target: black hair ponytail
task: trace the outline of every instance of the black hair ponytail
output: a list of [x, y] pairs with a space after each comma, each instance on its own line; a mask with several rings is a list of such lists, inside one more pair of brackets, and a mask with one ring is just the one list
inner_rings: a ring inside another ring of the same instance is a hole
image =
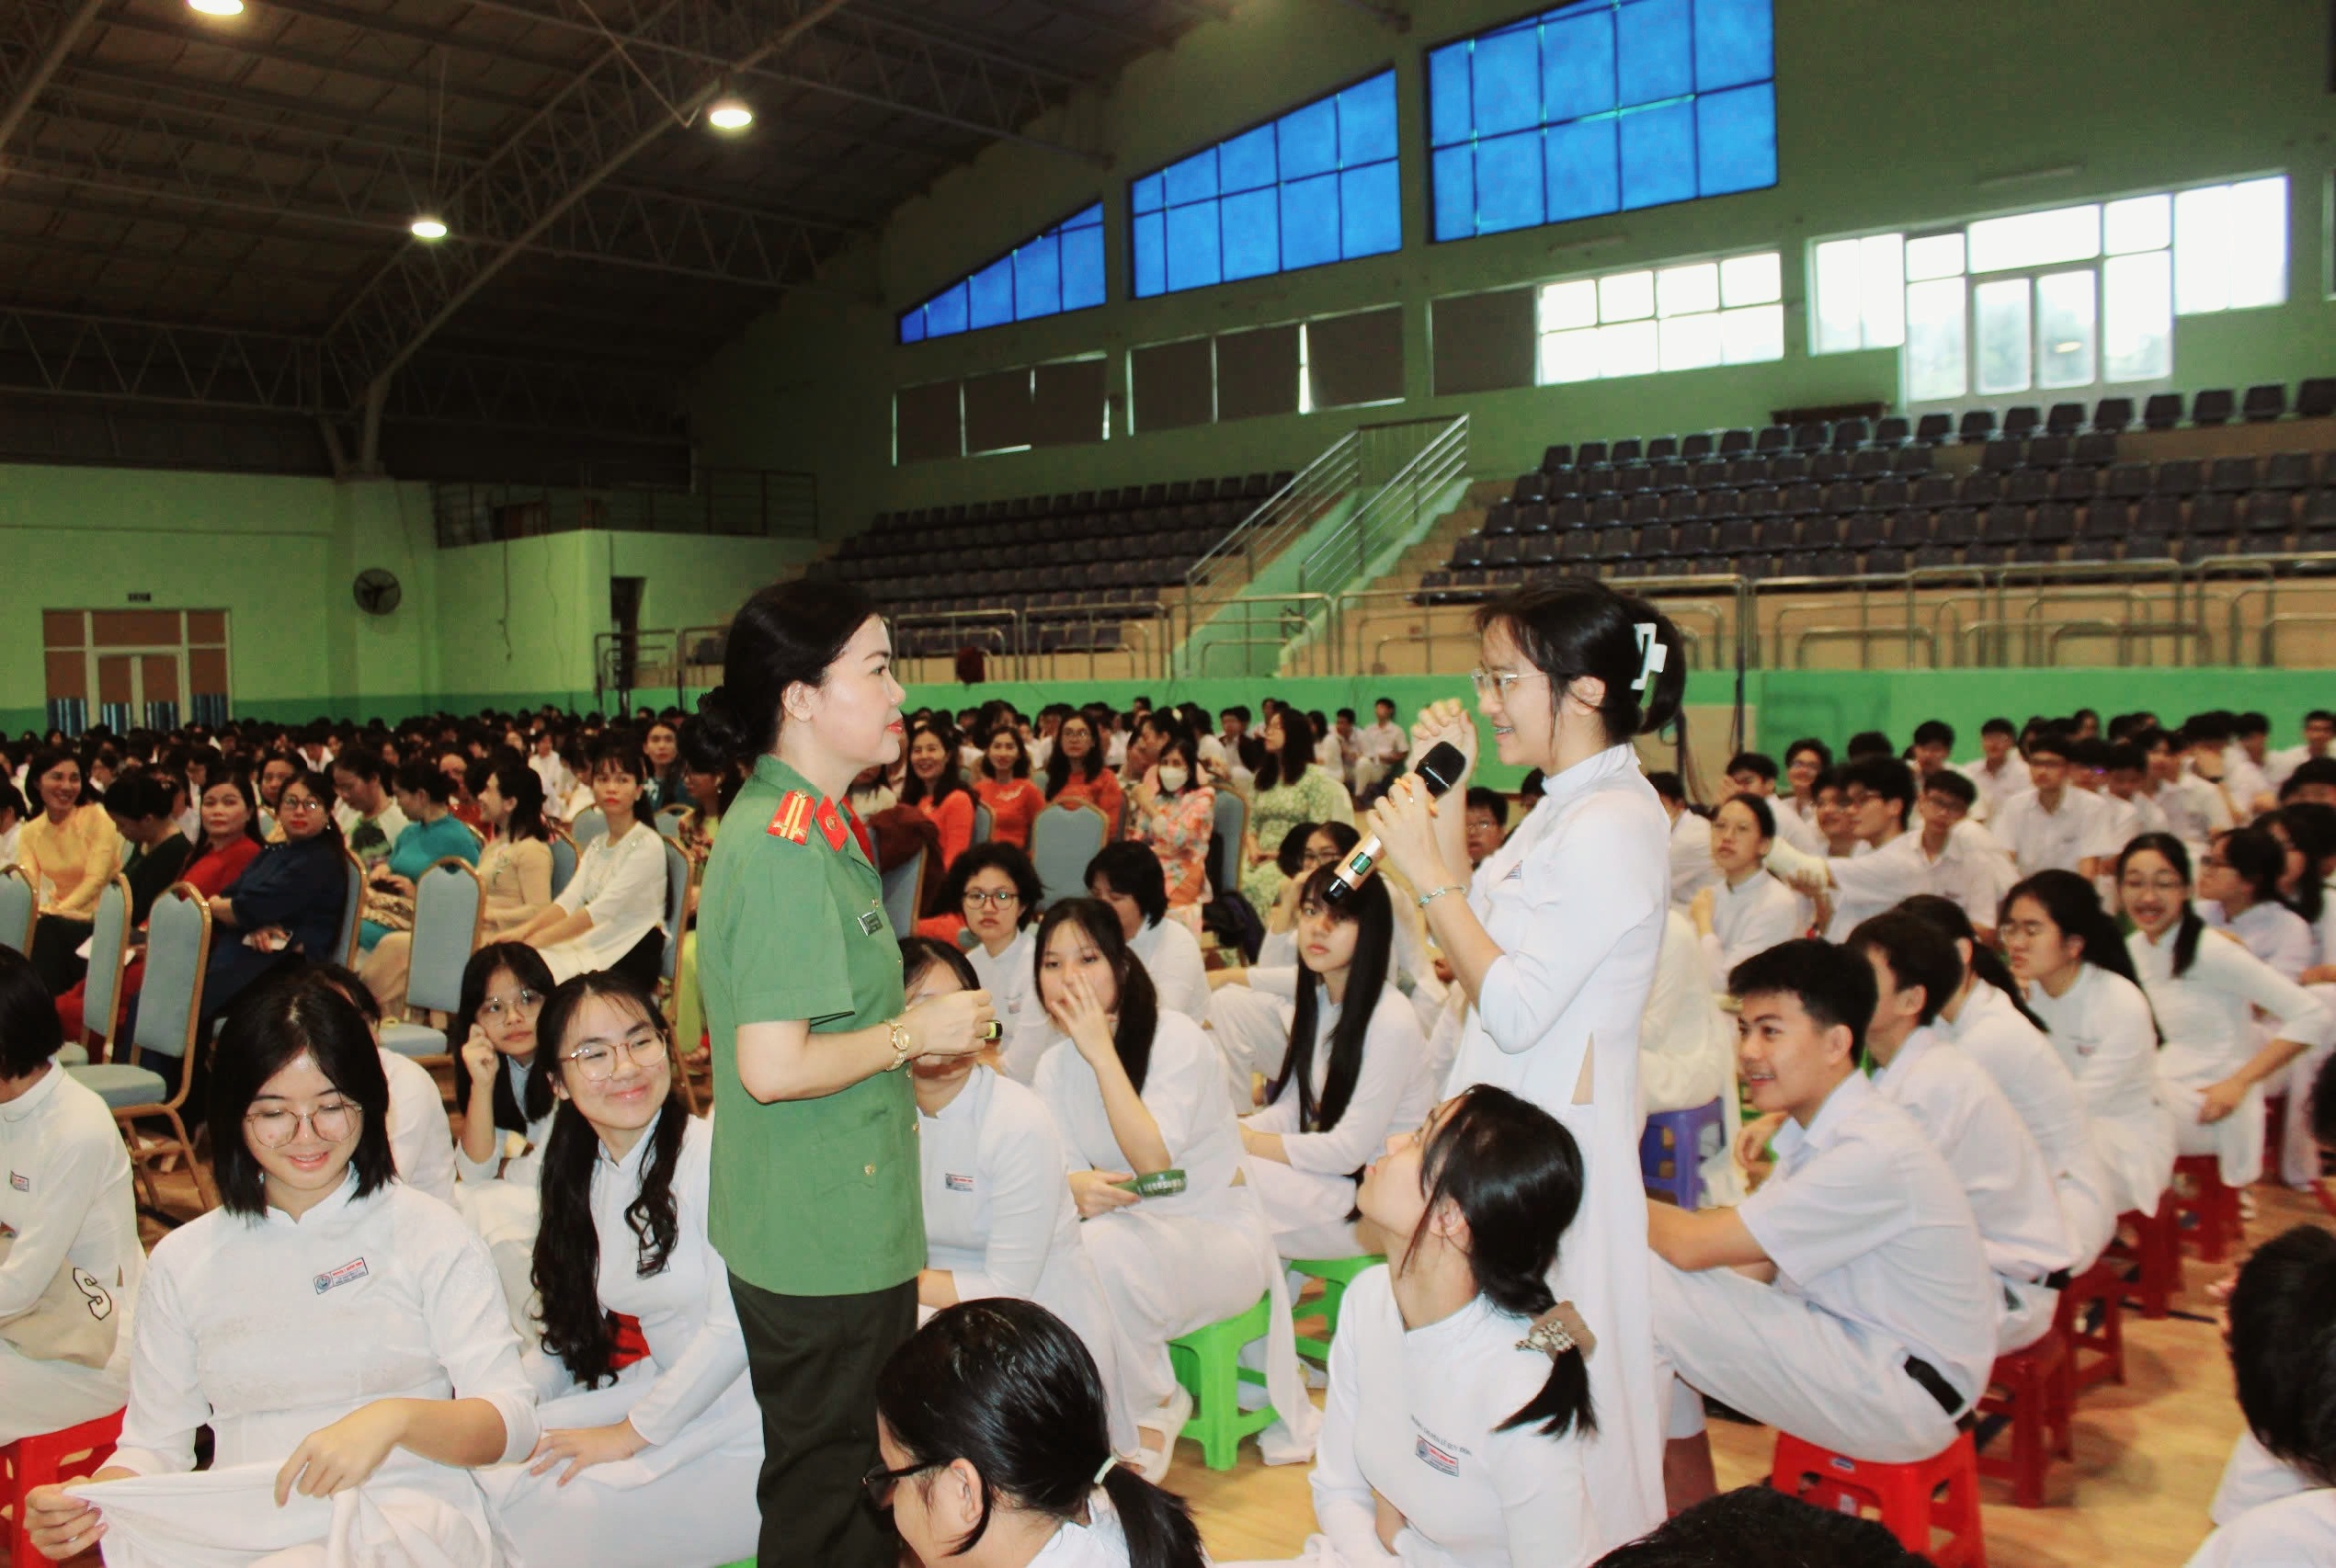
[[2170, 834], [2155, 832], [2140, 835], [2130, 840], [2116, 858], [2116, 877], [2121, 885], [2127, 864], [2136, 854], [2152, 850], [2166, 858], [2186, 886], [2182, 913], [2172, 953], [2171, 975], [2179, 979], [2193, 966], [2206, 923], [2196, 910], [2189, 890], [2195, 884], [2188, 850], [2180, 839]]
[[[1183, 1501], [1112, 1460], [1104, 1389], [1093, 1357], [1075, 1333], [1041, 1305], [1014, 1297], [966, 1301], [940, 1311], [893, 1354], [876, 1380], [876, 1408], [888, 1436], [919, 1466], [940, 1467], [963, 1460], [974, 1469], [981, 1484], [981, 1515], [951, 1553], [963, 1553], [981, 1540], [998, 1504], [1065, 1521], [1078, 1517], [1098, 1483], [1103, 1487], [1119, 1519], [1132, 1568], [1205, 1568], [1200, 1536]], [[899, 1484], [929, 1484], [929, 1477], [909, 1476]]]
[[1040, 923], [1033, 946], [1033, 984], [1042, 984], [1048, 948], [1054, 932], [1064, 924], [1076, 924], [1112, 969], [1117, 987], [1115, 1049], [1131, 1084], [1139, 1096], [1144, 1089], [1158, 1019], [1157, 994], [1147, 971], [1126, 946], [1117, 913], [1109, 905], [1092, 898], [1062, 899], [1049, 906]]
[[[1564, 1234], [1578, 1210], [1584, 1188], [1584, 1165], [1578, 1145], [1569, 1131], [1545, 1110], [1500, 1088], [1477, 1085], [1453, 1100], [1430, 1133], [1420, 1157], [1427, 1211], [1404, 1253], [1407, 1260], [1439, 1206], [1449, 1201], [1468, 1224], [1468, 1258], [1480, 1293], [1503, 1312], [1536, 1320], [1557, 1305], [1547, 1282]], [[1543, 1436], [1597, 1431], [1583, 1348], [1578, 1343], [1555, 1354], [1544, 1388], [1497, 1428], [1504, 1430], [1537, 1423]]]
[[1315, 1046], [1324, 981], [1301, 962], [1289, 1042], [1282, 1071], [1268, 1086], [1267, 1103], [1277, 1101], [1287, 1088], [1295, 1087], [1301, 1133], [1328, 1131], [1339, 1124], [1359, 1081], [1367, 1034], [1386, 982], [1392, 942], [1393, 908], [1383, 878], [1366, 879], [1340, 905], [1325, 904], [1325, 891], [1337, 868], [1318, 867], [1305, 881], [1299, 897], [1301, 909], [1311, 901], [1333, 911], [1335, 919], [1354, 923], [1358, 929], [1340, 1013], [1328, 1040], [1328, 1062], [1318, 1104], [1313, 1090]]
[[[599, 1240], [591, 1210], [591, 1182], [599, 1153], [598, 1134], [571, 1099], [559, 1102], [546, 1143], [540, 1178], [541, 1221], [533, 1252], [531, 1280], [541, 1298], [543, 1346], [587, 1389], [614, 1379], [615, 1326], [597, 1294]], [[647, 1135], [652, 1143], [642, 1163], [640, 1192], [623, 1214], [637, 1241], [636, 1273], [645, 1278], [665, 1270], [679, 1233], [673, 1184], [689, 1116], [676, 1083], [669, 1082], [667, 1096]], [[584, 1002], [600, 996], [637, 1008], [669, 1051], [664, 1025], [652, 997], [634, 981], [619, 971], [602, 971], [575, 976], [554, 990], [539, 1020], [539, 1047], [529, 1074], [530, 1094], [538, 1078], [548, 1084], [562, 1036]]]
[[2023, 987], [1996, 950], [1980, 943], [1966, 911], [1954, 901], [1935, 894], [1919, 894], [1902, 901], [1898, 908], [1925, 921], [1955, 942], [1968, 945], [1971, 956], [1968, 968], [1977, 979], [2002, 993], [2023, 1017], [2041, 1032], [2049, 1033], [2046, 1024], [2028, 1006]]

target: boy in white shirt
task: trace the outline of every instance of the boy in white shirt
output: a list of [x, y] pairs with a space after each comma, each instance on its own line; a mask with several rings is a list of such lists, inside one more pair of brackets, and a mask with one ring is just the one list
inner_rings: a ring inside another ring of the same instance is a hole
[[1689, 1212], [1649, 1199], [1648, 1239], [1655, 1254], [1651, 1296], [1658, 1356], [1675, 1374], [1665, 1482], [1674, 1513], [1716, 1490], [1699, 1394], [1708, 1394], [1747, 1415], [1845, 1455], [1887, 1463], [1927, 1459], [1954, 1441], [1957, 1420], [1984, 1388], [1994, 1359], [2000, 1298], [1967, 1199], [1917, 1123], [1860, 1074], [1864, 1031], [1877, 1000], [1874, 969], [1853, 951], [1806, 938], [1765, 949], [1735, 969], [1740, 1076], [1756, 1109], [1783, 1113], [1775, 1174], [1739, 1207]]
[[2336, 754], [2336, 713], [2326, 710], [2312, 710], [2302, 720], [2303, 744], [2270, 754], [2264, 760], [2263, 770], [2267, 783], [2274, 790], [2279, 790], [2302, 762]]
[[1806, 854], [1821, 857], [1827, 848], [1811, 820], [1776, 795], [1779, 770], [1774, 759], [1763, 754], [1747, 752], [1738, 754], [1728, 763], [1725, 777], [1730, 790], [1767, 801], [1776, 824], [1777, 835]]
[[2004, 800], [2034, 787], [2027, 765], [2016, 751], [2017, 730], [2007, 718], [1997, 717], [1986, 721], [1980, 731], [1982, 756], [1957, 767], [1977, 788], [1979, 799], [1972, 815], [1978, 820], [1989, 820]]
[[1382, 697], [1373, 701], [1373, 723], [1356, 732], [1358, 756], [1353, 773], [1353, 788], [1359, 807], [1367, 803], [1369, 799], [1407, 759], [1409, 745], [1407, 732], [1395, 722], [1396, 706], [1392, 699]]
[[2071, 755], [2075, 743], [2061, 731], [2042, 731], [2030, 742], [2027, 757], [2034, 789], [2003, 802], [1990, 831], [2011, 852], [2023, 877], [2049, 869], [2068, 869], [2091, 879], [2100, 876], [2121, 846], [2109, 843], [2111, 827], [2106, 808], [2089, 791], [2070, 786]]

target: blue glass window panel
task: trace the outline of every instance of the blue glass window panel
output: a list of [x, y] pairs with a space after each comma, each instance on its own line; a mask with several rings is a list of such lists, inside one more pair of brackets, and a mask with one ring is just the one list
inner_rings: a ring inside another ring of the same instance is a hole
[[1062, 228], [1066, 231], [1086, 228], [1100, 228], [1103, 219], [1102, 206], [1100, 202], [1065, 221]]
[[1431, 51], [1429, 57], [1430, 145], [1441, 148], [1469, 139], [1474, 129], [1470, 90], [1471, 48], [1464, 42]]
[[905, 345], [923, 341], [926, 335], [924, 308], [920, 306], [902, 315], [899, 319], [899, 341]]
[[1212, 147], [1169, 166], [1163, 172], [1168, 203], [1171, 207], [1215, 196], [1218, 192], [1217, 150]]
[[1164, 176], [1158, 172], [1142, 177], [1133, 182], [1131, 196], [1131, 210], [1137, 213], [1157, 211], [1164, 204]]
[[1712, 196], [1772, 187], [1777, 183], [1777, 155], [1773, 83], [1764, 83], [1699, 97], [1695, 102], [1698, 121], [1699, 195]]
[[1223, 190], [1227, 193], [1258, 190], [1276, 182], [1276, 129], [1270, 124], [1223, 142], [1219, 148], [1219, 174]]
[[1062, 310], [1070, 311], [1104, 304], [1106, 298], [1103, 233], [1099, 224], [1065, 229], [1061, 240], [1061, 267]]
[[1623, 208], [1635, 209], [1692, 199], [1697, 193], [1694, 103], [1684, 101], [1621, 116], [1620, 127]]
[[1432, 178], [1435, 239], [1441, 241], [1470, 237], [1476, 233], [1475, 148], [1464, 142], [1458, 146], [1437, 150], [1432, 155]]
[[1003, 257], [968, 278], [969, 302], [969, 327], [978, 329], [1005, 324], [1014, 320], [1013, 257]]
[[1346, 258], [1389, 253], [1401, 248], [1401, 226], [1398, 165], [1391, 160], [1345, 171], [1340, 176], [1341, 252]]
[[1617, 51], [1619, 103], [1624, 106], [1652, 103], [1691, 93], [1694, 87], [1688, 0], [1629, 0], [1617, 12]]
[[1539, 48], [1536, 34], [1531, 30], [1519, 30], [1477, 40], [1473, 51], [1472, 91], [1476, 131], [1480, 137], [1488, 137], [1541, 124]]
[[1773, 77], [1773, 30], [1772, 0], [1694, 0], [1693, 19], [1696, 88], [1700, 93]]
[[967, 329], [967, 285], [961, 281], [934, 297], [926, 306], [927, 335], [930, 337], [958, 334]]
[[1584, 11], [1560, 14], [1544, 24], [1541, 35], [1543, 113], [1550, 122], [1567, 120], [1615, 108], [1615, 70], [1613, 13], [1603, 6]]
[[1019, 321], [1058, 312], [1063, 304], [1060, 255], [1057, 233], [1050, 232], [1019, 248], [1013, 255], [1015, 314]]
[[1350, 170], [1365, 164], [1396, 159], [1398, 152], [1394, 74], [1388, 72], [1340, 93], [1337, 98], [1340, 166]]
[[1542, 184], [1542, 133], [1536, 130], [1480, 141], [1476, 150], [1477, 232], [1487, 234], [1544, 222]]
[[1165, 291], [1167, 285], [1163, 216], [1157, 211], [1136, 216], [1133, 225], [1133, 246], [1134, 275], [1134, 292], [1138, 298], [1156, 296]]
[[1547, 178], [1545, 221], [1553, 222], [1612, 212], [1621, 205], [1616, 118], [1601, 119], [1551, 127], [1544, 135]]
[[1222, 281], [1217, 203], [1206, 202], [1184, 207], [1171, 207], [1167, 213], [1167, 287], [1172, 291]]
[[1338, 175], [1327, 174], [1285, 183], [1281, 188], [1282, 267], [1294, 269], [1340, 260], [1340, 246]]
[[1266, 275], [1280, 269], [1281, 263], [1277, 192], [1270, 188], [1237, 193], [1225, 198], [1221, 203], [1224, 279], [1227, 281]]
[[1285, 181], [1336, 169], [1339, 147], [1336, 100], [1326, 99], [1288, 114], [1276, 123], [1281, 176]]

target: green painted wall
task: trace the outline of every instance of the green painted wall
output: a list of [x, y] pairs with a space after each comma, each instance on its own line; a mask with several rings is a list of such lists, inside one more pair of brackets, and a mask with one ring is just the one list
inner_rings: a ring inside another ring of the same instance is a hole
[[[1526, 12], [1522, 0], [1414, 0], [1408, 34], [1390, 32], [1362, 10], [1310, 0], [1246, 0], [1228, 22], [1209, 22], [1032, 129], [1112, 157], [1109, 172], [1024, 146], [997, 145], [905, 206], [876, 240], [831, 267], [827, 294], [799, 293], [708, 366], [694, 407], [709, 460], [811, 469], [834, 522], [855, 527], [877, 509], [1301, 465], [1354, 422], [1470, 410], [1476, 472], [1518, 472], [1551, 440], [1761, 423], [1772, 408], [1897, 397], [1896, 351], [1809, 358], [1802, 301], [1805, 244], [1818, 236], [2284, 169], [2293, 190], [2289, 304], [2177, 324], [2175, 386], [2231, 385], [2327, 372], [2336, 324], [2327, 295], [2325, 192], [2336, 136], [2326, 84], [2327, 8], [2309, 0], [2268, 0], [2233, 8], [2188, 0], [2137, 0], [2112, 8], [1984, 0], [1931, 12], [1884, 0], [1778, 0], [1776, 16], [1782, 182], [1773, 189], [1440, 245], [1428, 244], [1422, 48]], [[1138, 345], [1390, 302], [1406, 306], [1408, 396], [1405, 405], [1143, 434], [1090, 446], [892, 468], [889, 393], [896, 386], [1101, 350], [1110, 353], [1114, 430], [1125, 430], [1124, 350]], [[1393, 62], [1398, 71], [1408, 244], [1399, 254], [1137, 302], [1126, 300], [1126, 179]], [[1439, 295], [1770, 244], [1784, 251], [1788, 357], [1780, 363], [1440, 400], [1430, 396], [1427, 301]], [[894, 343], [894, 312], [1100, 195], [1114, 302], [1088, 312], [902, 348]]]
[[[288, 721], [315, 716], [393, 718], [440, 706], [457, 711], [547, 702], [580, 709], [591, 706], [593, 635], [610, 629], [610, 577], [644, 578], [641, 626], [654, 630], [720, 623], [750, 591], [808, 552], [804, 541], [582, 531], [441, 551], [437, 546], [427, 484], [74, 467], [0, 465], [0, 552], [9, 563], [0, 606], [0, 727], [11, 732], [45, 725], [41, 609], [130, 608], [131, 594], [150, 595], [153, 607], [228, 610], [231, 690], [236, 713]], [[369, 566], [393, 570], [405, 588], [399, 608], [382, 618], [359, 613], [349, 593], [354, 575]]]

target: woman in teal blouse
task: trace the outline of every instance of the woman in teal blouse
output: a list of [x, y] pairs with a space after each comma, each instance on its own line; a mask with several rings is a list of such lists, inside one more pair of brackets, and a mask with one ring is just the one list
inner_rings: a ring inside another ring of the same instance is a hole
[[436, 861], [451, 856], [475, 867], [480, 850], [478, 835], [451, 813], [453, 780], [427, 762], [404, 764], [395, 773], [393, 785], [396, 804], [407, 819], [388, 857], [374, 868], [369, 878], [368, 903], [371, 908], [377, 899], [398, 907], [405, 917], [400, 926], [368, 917], [361, 923], [360, 948], [369, 952], [393, 929], [410, 928], [412, 902], [417, 879]]

